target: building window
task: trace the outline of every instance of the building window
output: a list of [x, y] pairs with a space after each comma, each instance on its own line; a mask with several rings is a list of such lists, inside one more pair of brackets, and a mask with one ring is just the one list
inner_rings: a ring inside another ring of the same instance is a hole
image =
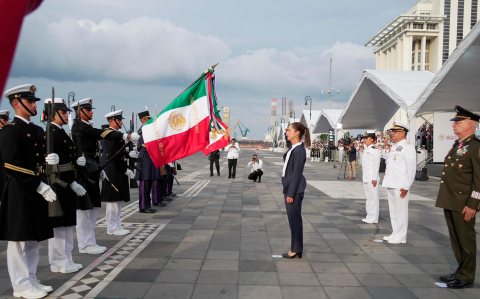
[[471, 11], [471, 28], [473, 28], [477, 22], [477, 14], [478, 4], [478, 0], [472, 0]]
[[420, 64], [421, 62], [421, 47], [420, 45], [418, 52], [417, 50], [418, 63]]
[[435, 30], [436, 28], [436, 24], [427, 24], [427, 30]]
[[429, 70], [429, 66], [427, 65], [425, 65], [425, 70]]
[[417, 67], [417, 71], [420, 71], [420, 67], [422, 66], [418, 65]]
[[419, 23], [413, 23], [413, 29], [423, 29], [423, 24]]
[[458, 0], [458, 8], [457, 27], [457, 39], [456, 43], [457, 47], [458, 45], [463, 39], [463, 34], [464, 14], [464, 1], [466, 0]]
[[449, 42], [450, 24], [451, 4], [451, 0], [445, 0], [444, 3], [444, 15], [446, 15], [446, 19], [444, 21], [444, 26], [443, 43], [442, 64], [445, 63], [449, 56]]

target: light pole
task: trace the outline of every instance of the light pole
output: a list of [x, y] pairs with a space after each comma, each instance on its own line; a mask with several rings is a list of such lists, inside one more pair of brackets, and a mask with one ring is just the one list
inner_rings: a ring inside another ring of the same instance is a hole
[[[330, 57], [330, 72], [329, 89], [327, 90], [322, 90], [322, 95], [325, 91], [326, 92], [329, 94], [329, 109], [331, 109], [331, 98], [332, 86], [331, 88], [332, 82], [332, 67], [333, 59], [334, 58]], [[334, 88], [332, 89], [337, 89], [337, 94], [339, 94], [339, 90], [338, 88]]]
[[310, 120], [308, 121], [311, 121], [311, 112], [312, 104], [312, 100], [310, 96], [306, 96], [305, 99], [305, 103], [306, 107], [308, 105], [308, 101], [310, 101]]
[[291, 117], [292, 113], [293, 115], [294, 121], [295, 123], [295, 112], [296, 111], [292, 110], [289, 112]]

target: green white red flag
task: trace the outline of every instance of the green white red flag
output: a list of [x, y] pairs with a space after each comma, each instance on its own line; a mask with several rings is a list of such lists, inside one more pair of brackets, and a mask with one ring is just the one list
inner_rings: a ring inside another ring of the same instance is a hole
[[[226, 126], [221, 120], [217, 118], [217, 122], [221, 129], [213, 130], [210, 133], [210, 141], [209, 145], [202, 149], [202, 153], [206, 156], [212, 152], [223, 148], [227, 146], [230, 142], [230, 136], [229, 136], [231, 129]], [[218, 116], [214, 115], [215, 119]]]

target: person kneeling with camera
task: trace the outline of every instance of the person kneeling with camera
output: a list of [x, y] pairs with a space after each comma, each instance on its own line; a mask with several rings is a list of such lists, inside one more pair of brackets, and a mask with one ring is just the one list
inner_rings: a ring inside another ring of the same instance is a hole
[[258, 177], [259, 184], [261, 182], [261, 178], [263, 174], [263, 161], [259, 159], [257, 155], [253, 155], [253, 156], [247, 166], [247, 167], [251, 167], [251, 174], [247, 178], [256, 182]]

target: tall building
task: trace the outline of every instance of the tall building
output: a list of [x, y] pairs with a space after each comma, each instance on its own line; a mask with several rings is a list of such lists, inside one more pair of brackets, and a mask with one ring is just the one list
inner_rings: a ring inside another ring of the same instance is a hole
[[278, 126], [278, 122], [276, 120], [277, 103], [277, 99], [276, 98], [272, 98], [271, 105], [271, 138], [274, 139], [275, 137], [276, 127]]
[[421, 0], [406, 12], [398, 16], [368, 41], [365, 46], [375, 46], [376, 64], [376, 70], [389, 70], [420, 71], [427, 70], [436, 73], [461, 41], [470, 31], [480, 18], [477, 12], [478, 0]]
[[230, 127], [230, 114], [229, 107], [224, 107], [223, 110], [223, 120], [224, 124], [228, 127]]

